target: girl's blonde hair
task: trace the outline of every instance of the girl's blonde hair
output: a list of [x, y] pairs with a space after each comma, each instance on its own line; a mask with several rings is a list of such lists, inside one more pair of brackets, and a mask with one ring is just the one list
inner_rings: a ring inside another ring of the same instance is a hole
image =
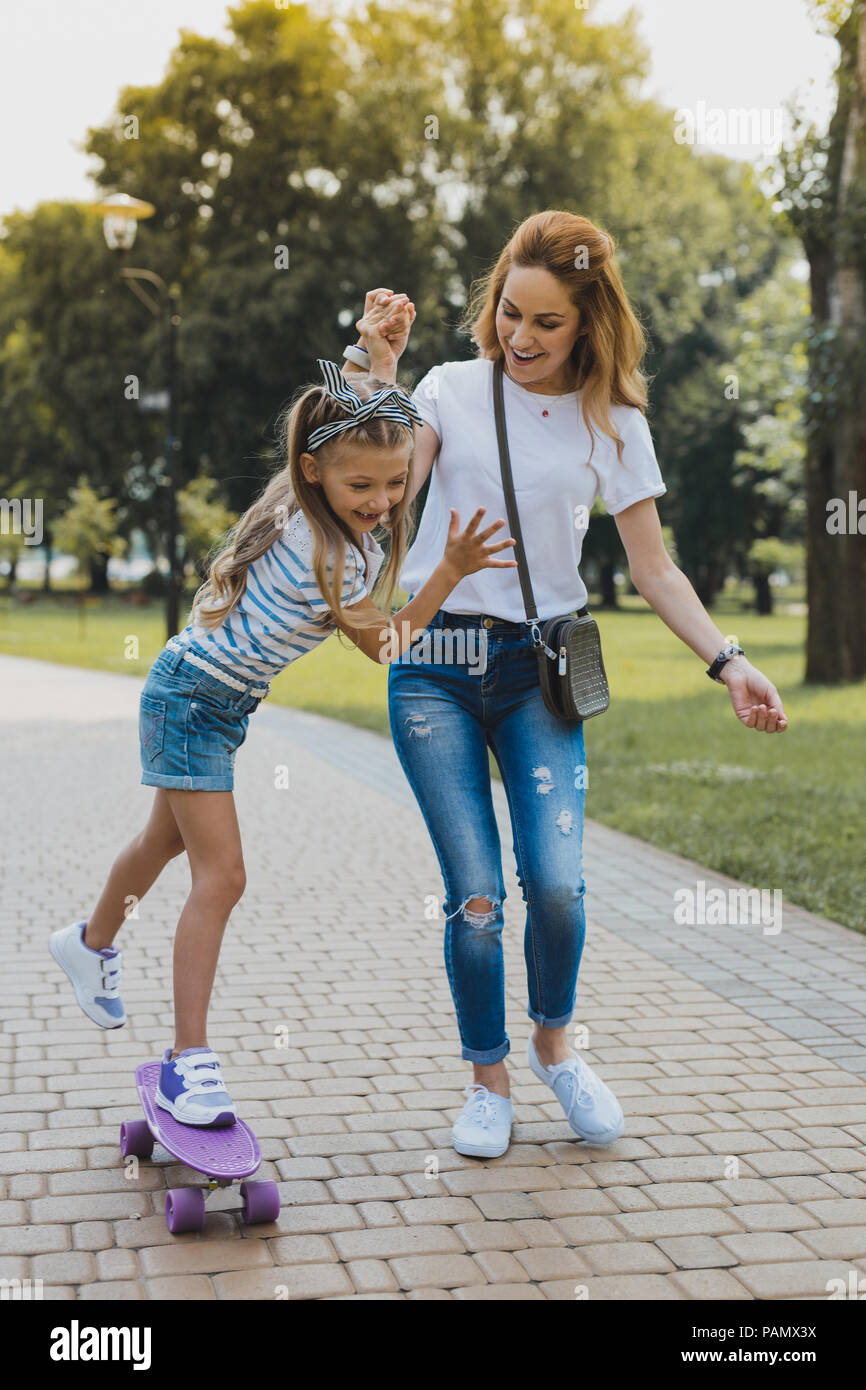
[[[312, 429], [349, 417], [342, 404], [321, 385], [307, 385], [298, 389], [278, 419], [277, 430], [287, 461], [228, 535], [227, 542], [210, 561], [207, 578], [197, 592], [192, 607], [192, 621], [208, 630], [218, 627], [237, 605], [245, 589], [248, 568], [276, 542], [291, 516], [301, 509], [313, 535], [313, 569], [318, 587], [334, 617], [344, 621], [347, 616], [341, 602], [346, 540], [359, 548], [347, 525], [331, 510], [322, 487], [308, 482], [300, 461]], [[341, 463], [360, 450], [393, 449], [413, 440], [413, 427], [387, 417], [372, 416], [355, 427], [340, 432], [316, 449], [314, 456], [322, 468]], [[377, 597], [383, 597], [388, 614], [408, 544], [412, 458], [410, 454], [409, 475], [402, 499], [391, 508], [384, 526], [390, 536], [389, 552], [374, 587]], [[369, 373], [350, 373], [351, 386], [363, 402], [386, 384]], [[381, 625], [382, 619], [362, 619], [353, 613], [350, 625], [360, 628]], [[328, 614], [310, 622], [317, 627], [330, 621]]]
[[631, 308], [614, 258], [615, 244], [611, 235], [584, 218], [565, 211], [547, 210], [528, 217], [516, 228], [491, 270], [475, 283], [459, 327], [479, 346], [481, 357], [496, 361], [504, 356], [494, 322], [505, 282], [511, 267], [540, 267], [564, 283], [571, 300], [581, 313], [578, 332], [571, 354], [581, 398], [583, 416], [595, 447], [594, 424], [614, 441], [621, 461], [623, 444], [611, 420], [609, 408], [612, 404], [635, 406], [644, 411], [647, 403], [647, 380], [640, 368], [647, 348], [644, 332]]

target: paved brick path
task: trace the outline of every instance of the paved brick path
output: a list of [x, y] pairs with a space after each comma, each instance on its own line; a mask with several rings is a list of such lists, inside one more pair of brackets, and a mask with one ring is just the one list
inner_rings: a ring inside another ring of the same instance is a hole
[[82, 1016], [46, 950], [48, 932], [87, 910], [117, 849], [143, 822], [152, 794], [137, 783], [137, 680], [0, 657], [0, 730], [3, 777], [0, 1056], [0, 1278], [42, 1279], [45, 1298], [422, 1298], [593, 1299], [826, 1298], [828, 1281], [866, 1272], [866, 938], [784, 904], [783, 931], [766, 935], [759, 925], [677, 926], [672, 895], [698, 880], [731, 888], [734, 882], [589, 821], [585, 857], [589, 924], [575, 1022], [588, 1026], [588, 1057], [623, 1100], [627, 1134], [607, 1150], [575, 1141], [554, 1098], [527, 1070], [522, 911], [502, 788], [496, 788], [506, 867], [506, 943], [516, 1125], [511, 1150], [497, 1161], [456, 1156], [448, 1140], [466, 1082], [441, 955], [441, 883], [434, 852], [388, 740], [311, 716], [263, 706], [238, 759], [238, 801], [250, 885], [228, 928], [215, 990], [211, 1034], [237, 1100], [264, 1143], [264, 1175], [279, 1180], [284, 1210], [273, 1226], [242, 1229], [224, 1194], [214, 1194], [204, 1234], [168, 1235], [162, 1213], [164, 1188], [192, 1177], [176, 1165], [142, 1162], [137, 1181], [126, 1179], [116, 1143], [119, 1120], [138, 1114], [133, 1067], [171, 1042], [170, 945], [188, 877], [183, 861], [173, 863], [123, 932], [127, 1028], [105, 1034]]

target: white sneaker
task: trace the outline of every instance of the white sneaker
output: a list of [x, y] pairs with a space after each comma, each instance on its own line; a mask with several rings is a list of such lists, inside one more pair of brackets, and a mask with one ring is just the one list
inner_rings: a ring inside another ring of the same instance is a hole
[[534, 1074], [551, 1088], [562, 1106], [571, 1128], [577, 1135], [593, 1145], [605, 1145], [620, 1137], [624, 1129], [624, 1118], [620, 1104], [615, 1095], [580, 1057], [575, 1055], [563, 1062], [550, 1067], [544, 1067], [537, 1055], [531, 1034], [528, 1044], [528, 1062]]
[[48, 942], [50, 953], [68, 976], [74, 988], [76, 1000], [87, 1016], [103, 1028], [112, 1029], [123, 1026], [126, 1021], [125, 1010], [119, 993], [122, 953], [115, 947], [93, 950], [84, 943], [85, 921], [78, 921], [53, 933]]
[[224, 1085], [219, 1056], [206, 1046], [197, 1046], [182, 1051], [175, 1059], [171, 1055], [172, 1049], [167, 1047], [162, 1060], [159, 1083], [155, 1097], [155, 1104], [183, 1124], [220, 1128], [235, 1125], [237, 1118], [237, 1110]]
[[486, 1157], [498, 1157], [505, 1153], [509, 1145], [513, 1118], [513, 1106], [511, 1100], [490, 1091], [478, 1083], [465, 1087], [464, 1092], [468, 1098], [460, 1115], [452, 1127], [452, 1144], [457, 1152], [467, 1156]]

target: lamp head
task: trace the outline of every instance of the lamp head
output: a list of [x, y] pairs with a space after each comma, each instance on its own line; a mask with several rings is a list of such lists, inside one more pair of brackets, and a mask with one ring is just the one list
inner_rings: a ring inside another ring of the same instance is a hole
[[122, 193], [111, 195], [93, 206], [93, 211], [103, 216], [103, 228], [107, 246], [112, 250], [130, 250], [135, 240], [138, 220], [148, 218], [154, 215], [156, 208], [151, 204]]

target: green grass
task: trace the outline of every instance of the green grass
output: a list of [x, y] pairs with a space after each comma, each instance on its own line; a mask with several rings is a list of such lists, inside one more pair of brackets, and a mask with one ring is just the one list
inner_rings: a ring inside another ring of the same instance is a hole
[[[761, 888], [780, 889], [789, 900], [862, 931], [866, 930], [863, 890], [863, 829], [866, 819], [866, 682], [844, 687], [803, 686], [805, 617], [784, 613], [761, 619], [728, 597], [713, 607], [712, 615], [724, 633], [735, 633], [753, 661], [778, 687], [790, 722], [785, 734], [765, 736], [740, 726], [725, 688], [707, 681], [703, 665], [638, 598], [630, 597], [618, 613], [598, 613], [611, 689], [611, 709], [585, 726], [589, 773], [588, 814], [600, 821]], [[0, 597], [0, 652], [144, 676], [165, 638], [161, 605], [135, 608], [116, 596], [87, 605], [82, 636], [75, 601], [50, 599], [19, 607]], [[387, 735], [386, 672], [332, 637], [274, 681], [270, 700], [348, 721]], [[132, 636], [138, 639], [138, 658], [127, 657]]]

